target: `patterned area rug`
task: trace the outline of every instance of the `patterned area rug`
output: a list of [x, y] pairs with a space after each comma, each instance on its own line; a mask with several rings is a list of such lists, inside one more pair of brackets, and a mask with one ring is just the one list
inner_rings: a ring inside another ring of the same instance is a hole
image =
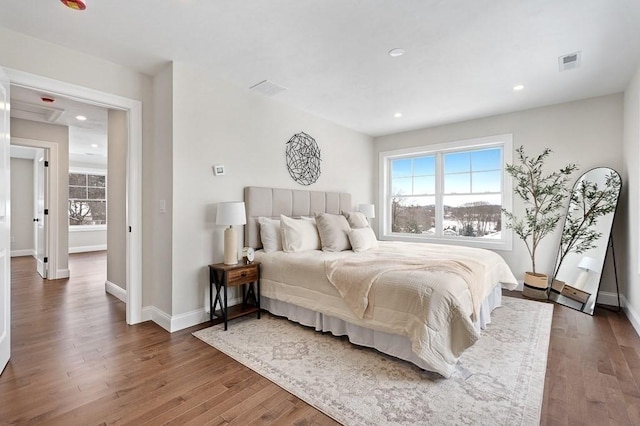
[[382, 354], [374, 350], [353, 345], [346, 339], [315, 331], [284, 319], [265, 314], [260, 320], [248, 316], [231, 322], [228, 331], [224, 332], [221, 325], [198, 331], [194, 335], [275, 383], [341, 423], [349, 425], [451, 424], [460, 425], [539, 425], [553, 305], [504, 296], [503, 305], [492, 313], [492, 321], [476, 344], [464, 353], [452, 378], [445, 379], [434, 373], [425, 372], [409, 363]]

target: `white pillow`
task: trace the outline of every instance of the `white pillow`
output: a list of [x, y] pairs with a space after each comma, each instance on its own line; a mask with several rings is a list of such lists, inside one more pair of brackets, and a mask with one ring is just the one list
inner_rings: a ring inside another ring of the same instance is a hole
[[378, 248], [378, 242], [375, 234], [373, 230], [369, 227], [362, 228], [357, 228], [353, 229], [349, 232], [348, 237], [354, 252], [360, 252], [369, 250], [374, 248]]
[[281, 215], [281, 227], [282, 247], [285, 252], [296, 252], [320, 249], [320, 240], [316, 225], [312, 220], [294, 219]]
[[281, 238], [281, 229], [280, 220], [271, 219], [266, 217], [259, 217], [258, 221], [260, 225], [260, 235], [264, 251], [268, 253], [269, 252], [281, 251], [283, 250]]
[[368, 220], [364, 214], [360, 212], [341, 212], [346, 218], [351, 228], [358, 228], [369, 227], [369, 223]]
[[316, 223], [322, 246], [323, 251], [337, 252], [351, 249], [351, 245], [348, 238], [348, 233], [351, 229], [347, 220], [343, 215], [324, 213], [318, 213], [316, 216]]

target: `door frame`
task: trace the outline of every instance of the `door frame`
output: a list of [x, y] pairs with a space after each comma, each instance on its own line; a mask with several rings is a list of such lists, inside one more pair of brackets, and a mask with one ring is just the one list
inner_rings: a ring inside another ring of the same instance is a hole
[[[45, 205], [49, 210], [47, 227], [46, 232], [46, 250], [48, 257], [48, 268], [47, 279], [52, 280], [66, 278], [69, 276], [69, 269], [61, 270], [58, 267], [58, 259], [59, 255], [58, 246], [59, 225], [58, 227], [59, 214], [58, 191], [59, 191], [58, 180], [59, 157], [58, 148], [58, 144], [52, 142], [14, 137], [10, 137], [10, 145], [20, 146], [43, 149], [48, 152], [49, 163], [48, 172], [49, 177], [45, 184]], [[37, 246], [33, 249], [37, 252]]]
[[[142, 322], [142, 171], [142, 101], [132, 99], [29, 73], [9, 68], [4, 68], [11, 84], [26, 88], [44, 91], [53, 95], [58, 95], [72, 98], [78, 101], [108, 108], [126, 111], [128, 118], [128, 143], [126, 175], [127, 180], [126, 199], [127, 246], [126, 265], [126, 324], [134, 324]], [[53, 176], [53, 169], [49, 172]]]

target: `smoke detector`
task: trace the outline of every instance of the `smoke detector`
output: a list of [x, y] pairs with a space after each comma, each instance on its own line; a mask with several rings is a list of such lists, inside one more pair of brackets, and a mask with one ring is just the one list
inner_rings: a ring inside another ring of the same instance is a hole
[[581, 55], [582, 57], [581, 51], [576, 52], [560, 56], [558, 59], [559, 67], [560, 72], [573, 69], [580, 67], [581, 63]]

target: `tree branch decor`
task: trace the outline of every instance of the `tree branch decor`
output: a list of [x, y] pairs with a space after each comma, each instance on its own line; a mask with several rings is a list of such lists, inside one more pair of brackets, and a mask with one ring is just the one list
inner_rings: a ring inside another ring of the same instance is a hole
[[545, 175], [542, 169], [545, 161], [552, 151], [546, 147], [541, 155], [530, 157], [524, 154], [524, 149], [521, 145], [516, 151], [518, 155], [519, 164], [508, 164], [505, 168], [506, 172], [515, 179], [515, 186], [514, 191], [524, 202], [526, 206], [524, 217], [518, 218], [511, 212], [501, 209], [507, 219], [505, 226], [515, 232], [526, 245], [531, 261], [532, 273], [536, 275], [536, 251], [541, 240], [554, 230], [562, 216], [563, 202], [568, 193], [567, 184], [570, 176], [577, 168], [577, 164], [571, 163], [557, 171]]
[[616, 208], [621, 182], [619, 175], [612, 171], [605, 179], [605, 187], [601, 189], [598, 184], [583, 180], [577, 184], [570, 197], [568, 211], [563, 230], [560, 243], [560, 256], [552, 277], [556, 276], [567, 254], [572, 253], [580, 254], [596, 247], [595, 242], [603, 235], [594, 228], [599, 218], [613, 212]]
[[291, 137], [286, 146], [286, 153], [287, 167], [290, 175], [297, 183], [307, 186], [316, 182], [320, 175], [320, 150], [314, 138], [303, 132], [301, 132]]

